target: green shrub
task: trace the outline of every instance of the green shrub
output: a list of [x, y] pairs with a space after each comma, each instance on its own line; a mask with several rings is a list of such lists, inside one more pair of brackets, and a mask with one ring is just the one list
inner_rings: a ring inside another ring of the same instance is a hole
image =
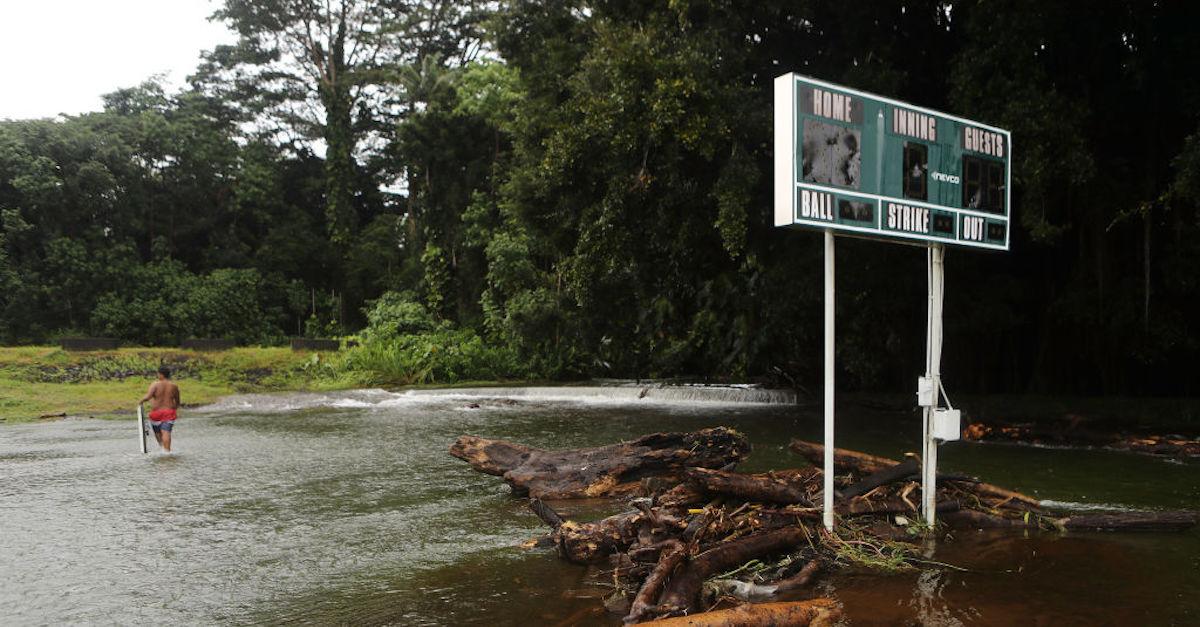
[[191, 292], [186, 298], [187, 318], [191, 324], [187, 334], [193, 337], [212, 337], [232, 339], [241, 344], [268, 343], [280, 335], [277, 326], [272, 323], [266, 307], [259, 299], [263, 280], [257, 269], [217, 269], [196, 281]]
[[431, 383], [451, 383], [470, 380], [495, 380], [528, 377], [528, 370], [522, 367], [514, 352], [506, 348], [487, 345], [474, 331], [444, 329], [430, 333], [402, 335], [386, 339], [369, 341], [346, 352], [343, 368], [351, 372], [365, 374], [376, 383], [401, 385]]
[[434, 330], [437, 325], [427, 309], [408, 292], [394, 292], [390, 291], [385, 293], [378, 299], [372, 302], [365, 312], [369, 324], [362, 334], [367, 341], [377, 341], [388, 340], [399, 336], [426, 333]]

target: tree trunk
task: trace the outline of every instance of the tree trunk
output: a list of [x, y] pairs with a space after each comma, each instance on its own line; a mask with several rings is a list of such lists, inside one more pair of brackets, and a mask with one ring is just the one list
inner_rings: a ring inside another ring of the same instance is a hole
[[491, 475], [502, 476], [508, 471], [525, 463], [533, 452], [538, 450], [526, 446], [501, 440], [490, 440], [473, 436], [464, 435], [459, 437], [449, 450], [452, 455], [467, 462], [477, 471]]
[[954, 528], [983, 529], [1036, 527], [1037, 523], [1031, 518], [1028, 522], [1025, 518], [1011, 519], [973, 510], [960, 510], [945, 514], [939, 518]]
[[733, 430], [719, 427], [692, 432], [650, 434], [633, 441], [609, 446], [558, 451], [546, 451], [508, 442], [461, 435], [450, 448], [451, 454], [470, 463], [477, 471], [501, 476], [519, 493], [546, 499], [609, 496], [637, 491], [641, 478], [654, 475], [679, 475], [686, 467], [718, 468], [743, 459], [751, 449], [745, 437]]
[[685, 470], [685, 477], [688, 481], [712, 494], [726, 495], [749, 501], [758, 501], [785, 504], [796, 504], [811, 505], [804, 485], [807, 478], [811, 477], [813, 473], [804, 471], [789, 471], [785, 473], [772, 473], [751, 475], [697, 468]]
[[1178, 511], [1176, 512], [1134, 512], [1072, 516], [1060, 519], [1059, 523], [1063, 528], [1071, 530], [1116, 530], [1139, 531], [1182, 531], [1196, 526], [1198, 519], [1197, 512]]
[[355, 143], [352, 118], [352, 96], [340, 76], [332, 82], [321, 86], [320, 93], [326, 116], [324, 134], [326, 145], [325, 165], [326, 185], [326, 212], [327, 228], [331, 242], [341, 245], [350, 245], [356, 221], [355, 209], [353, 205], [355, 168], [354, 155]]

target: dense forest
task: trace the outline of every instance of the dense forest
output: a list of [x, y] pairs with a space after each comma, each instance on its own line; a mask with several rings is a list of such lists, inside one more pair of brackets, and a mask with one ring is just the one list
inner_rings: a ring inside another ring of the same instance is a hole
[[[102, 112], [0, 123], [0, 341], [41, 343], [68, 334], [105, 335], [145, 345], [168, 345], [186, 337], [229, 337], [244, 343], [274, 343], [290, 335], [358, 335], [378, 353], [412, 349], [414, 339], [432, 333], [508, 364], [493, 372], [530, 377], [672, 377], [767, 380], [815, 390], [821, 372], [821, 236], [771, 227], [771, 79], [790, 70], [1012, 129], [1014, 154], [1012, 246], [1008, 253], [947, 251], [946, 384], [960, 391], [1196, 395], [1199, 391], [1191, 366], [1200, 356], [1200, 37], [1200, 4], [1182, 1], [1079, 3], [1003, 0], [886, 2], [677, 0], [662, 1], [224, 0], [213, 16], [238, 34], [238, 43], [206, 51], [184, 90], [173, 91], [155, 79], [106, 95]], [[925, 254], [917, 247], [839, 239], [838, 359], [844, 388], [907, 390], [923, 367], [926, 287]]]

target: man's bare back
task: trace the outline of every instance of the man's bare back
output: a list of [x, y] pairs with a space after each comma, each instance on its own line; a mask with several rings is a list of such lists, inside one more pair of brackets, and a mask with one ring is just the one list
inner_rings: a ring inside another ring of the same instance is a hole
[[151, 405], [151, 410], [164, 409], [178, 409], [180, 405], [180, 391], [178, 386], [168, 379], [161, 379], [152, 383], [147, 393], [147, 397], [150, 401]]

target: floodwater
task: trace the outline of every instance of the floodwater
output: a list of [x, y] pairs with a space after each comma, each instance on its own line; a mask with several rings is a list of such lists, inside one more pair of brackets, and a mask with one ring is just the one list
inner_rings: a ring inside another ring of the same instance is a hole
[[[78, 420], [0, 427], [0, 624], [288, 624], [434, 625], [620, 624], [601, 607], [608, 580], [599, 570], [563, 564], [551, 552], [523, 550], [516, 545], [543, 532], [539, 522], [498, 478], [477, 473], [445, 452], [457, 435], [468, 433], [553, 448], [606, 444], [650, 432], [729, 425], [747, 434], [755, 448], [743, 471], [803, 465], [785, 446], [790, 437], [820, 438], [820, 413], [791, 406], [668, 399], [625, 394], [610, 397], [491, 392], [403, 393], [361, 392], [236, 397], [180, 417], [174, 456], [138, 454], [134, 421]], [[843, 604], [851, 625], [1200, 625], [1200, 531], [1168, 534], [1094, 533], [1083, 534], [961, 533], [934, 548], [930, 559], [951, 565], [911, 574], [836, 573], [800, 595], [831, 595]], [[1099, 507], [1161, 509], [1200, 508], [1200, 464], [1111, 452], [955, 443], [942, 447], [942, 469], [967, 473], [1074, 508]], [[839, 445], [891, 456], [916, 448], [920, 429], [916, 413], [881, 413], [847, 407], [839, 415]], [[554, 503], [567, 514], [590, 519], [620, 509], [618, 504], [600, 501]]]

